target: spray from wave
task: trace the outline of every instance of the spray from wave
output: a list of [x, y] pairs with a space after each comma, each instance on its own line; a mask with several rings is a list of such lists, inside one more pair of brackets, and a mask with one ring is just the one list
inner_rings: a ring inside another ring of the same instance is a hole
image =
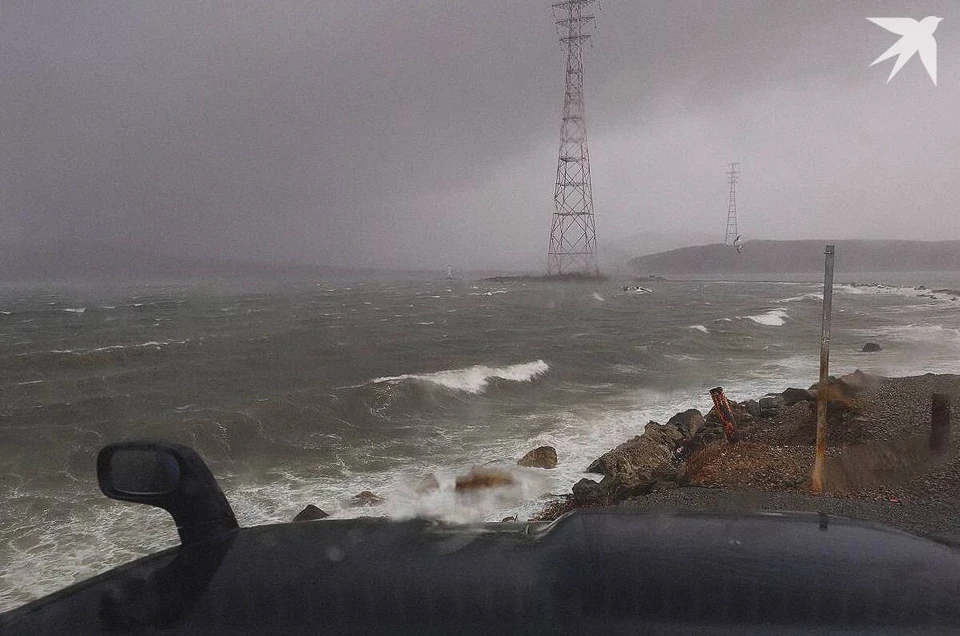
[[549, 365], [541, 359], [536, 361], [503, 367], [491, 367], [480, 365], [459, 369], [442, 371], [425, 374], [405, 374], [397, 376], [381, 377], [373, 379], [371, 383], [415, 381], [437, 385], [450, 390], [459, 391], [475, 394], [484, 392], [491, 378], [517, 382], [528, 382], [544, 374], [549, 369]]

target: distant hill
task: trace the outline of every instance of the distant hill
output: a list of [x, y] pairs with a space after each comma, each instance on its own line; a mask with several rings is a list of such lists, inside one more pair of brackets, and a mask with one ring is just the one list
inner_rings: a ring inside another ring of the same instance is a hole
[[931, 242], [895, 240], [844, 240], [832, 241], [816, 240], [782, 241], [755, 240], [746, 242], [741, 255], [731, 246], [716, 244], [682, 248], [638, 257], [629, 261], [630, 267], [640, 274], [684, 275], [735, 274], [779, 274], [823, 272], [823, 250], [826, 243], [836, 244], [836, 269], [841, 272], [960, 271], [960, 241]]

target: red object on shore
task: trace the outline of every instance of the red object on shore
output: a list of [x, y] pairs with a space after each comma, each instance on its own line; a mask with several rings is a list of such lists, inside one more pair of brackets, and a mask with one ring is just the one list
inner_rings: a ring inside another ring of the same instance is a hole
[[735, 443], [739, 440], [739, 436], [734, 418], [728, 402], [723, 392], [722, 387], [717, 387], [709, 390], [716, 409], [717, 414], [723, 425], [724, 433], [726, 438], [729, 443]]

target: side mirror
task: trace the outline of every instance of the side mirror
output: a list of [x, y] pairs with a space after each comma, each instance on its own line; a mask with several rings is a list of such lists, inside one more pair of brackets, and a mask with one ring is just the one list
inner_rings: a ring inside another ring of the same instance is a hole
[[97, 472], [100, 489], [109, 498], [157, 506], [168, 511], [174, 517], [182, 543], [186, 545], [220, 537], [237, 529], [238, 525], [234, 513], [213, 475], [200, 456], [192, 448], [168, 442], [132, 441], [110, 444], [100, 450], [97, 460]]

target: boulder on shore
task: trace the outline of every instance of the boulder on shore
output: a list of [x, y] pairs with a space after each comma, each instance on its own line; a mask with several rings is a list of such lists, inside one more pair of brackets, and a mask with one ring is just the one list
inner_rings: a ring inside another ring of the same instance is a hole
[[882, 346], [877, 343], [871, 342], [867, 342], [862, 346], [861, 352], [877, 352], [882, 350]]
[[762, 417], [762, 409], [760, 403], [756, 400], [750, 399], [743, 403], [744, 409], [754, 417]]
[[291, 520], [294, 522], [301, 522], [319, 520], [327, 517], [330, 515], [313, 504], [309, 504]]
[[455, 484], [455, 491], [460, 492], [514, 485], [513, 475], [506, 471], [493, 469], [473, 468], [467, 476], [457, 476]]
[[879, 381], [881, 377], [863, 373], [860, 369], [839, 378], [831, 376], [821, 389], [819, 381], [811, 387], [811, 393], [816, 397], [822, 396], [827, 402], [847, 400], [872, 387]]
[[776, 413], [778, 409], [784, 405], [784, 401], [781, 395], [766, 395], [758, 400], [761, 411], [761, 415], [772, 415]]
[[874, 386], [880, 379], [880, 377], [862, 372], [858, 369], [853, 372], [838, 378], [837, 382], [843, 385], [850, 394], [855, 395]]
[[601, 472], [604, 476], [599, 485], [599, 491], [588, 483], [580, 482], [581, 499], [599, 501], [604, 505], [618, 502], [629, 497], [645, 494], [651, 491], [656, 483], [663, 480], [676, 480], [680, 474], [675, 459], [676, 449], [684, 440], [682, 432], [676, 426], [663, 426], [655, 422], [651, 422], [646, 425], [643, 435], [637, 436], [601, 456], [589, 468], [589, 472]]
[[696, 409], [689, 409], [685, 411], [677, 413], [668, 420], [666, 426], [675, 428], [681, 433], [683, 441], [688, 441], [693, 439], [704, 425], [705, 421], [700, 411]]
[[606, 496], [603, 487], [598, 483], [584, 477], [572, 487], [573, 499], [578, 506], [583, 507], [594, 507], [606, 505]]
[[557, 466], [558, 460], [556, 449], [551, 446], [541, 446], [530, 451], [522, 458], [518, 461], [518, 465], [525, 467], [530, 467], [548, 469], [552, 469]]
[[816, 401], [816, 397], [808, 389], [795, 388], [791, 387], [782, 392], [783, 402], [785, 406], [791, 406], [801, 401], [814, 402]]

